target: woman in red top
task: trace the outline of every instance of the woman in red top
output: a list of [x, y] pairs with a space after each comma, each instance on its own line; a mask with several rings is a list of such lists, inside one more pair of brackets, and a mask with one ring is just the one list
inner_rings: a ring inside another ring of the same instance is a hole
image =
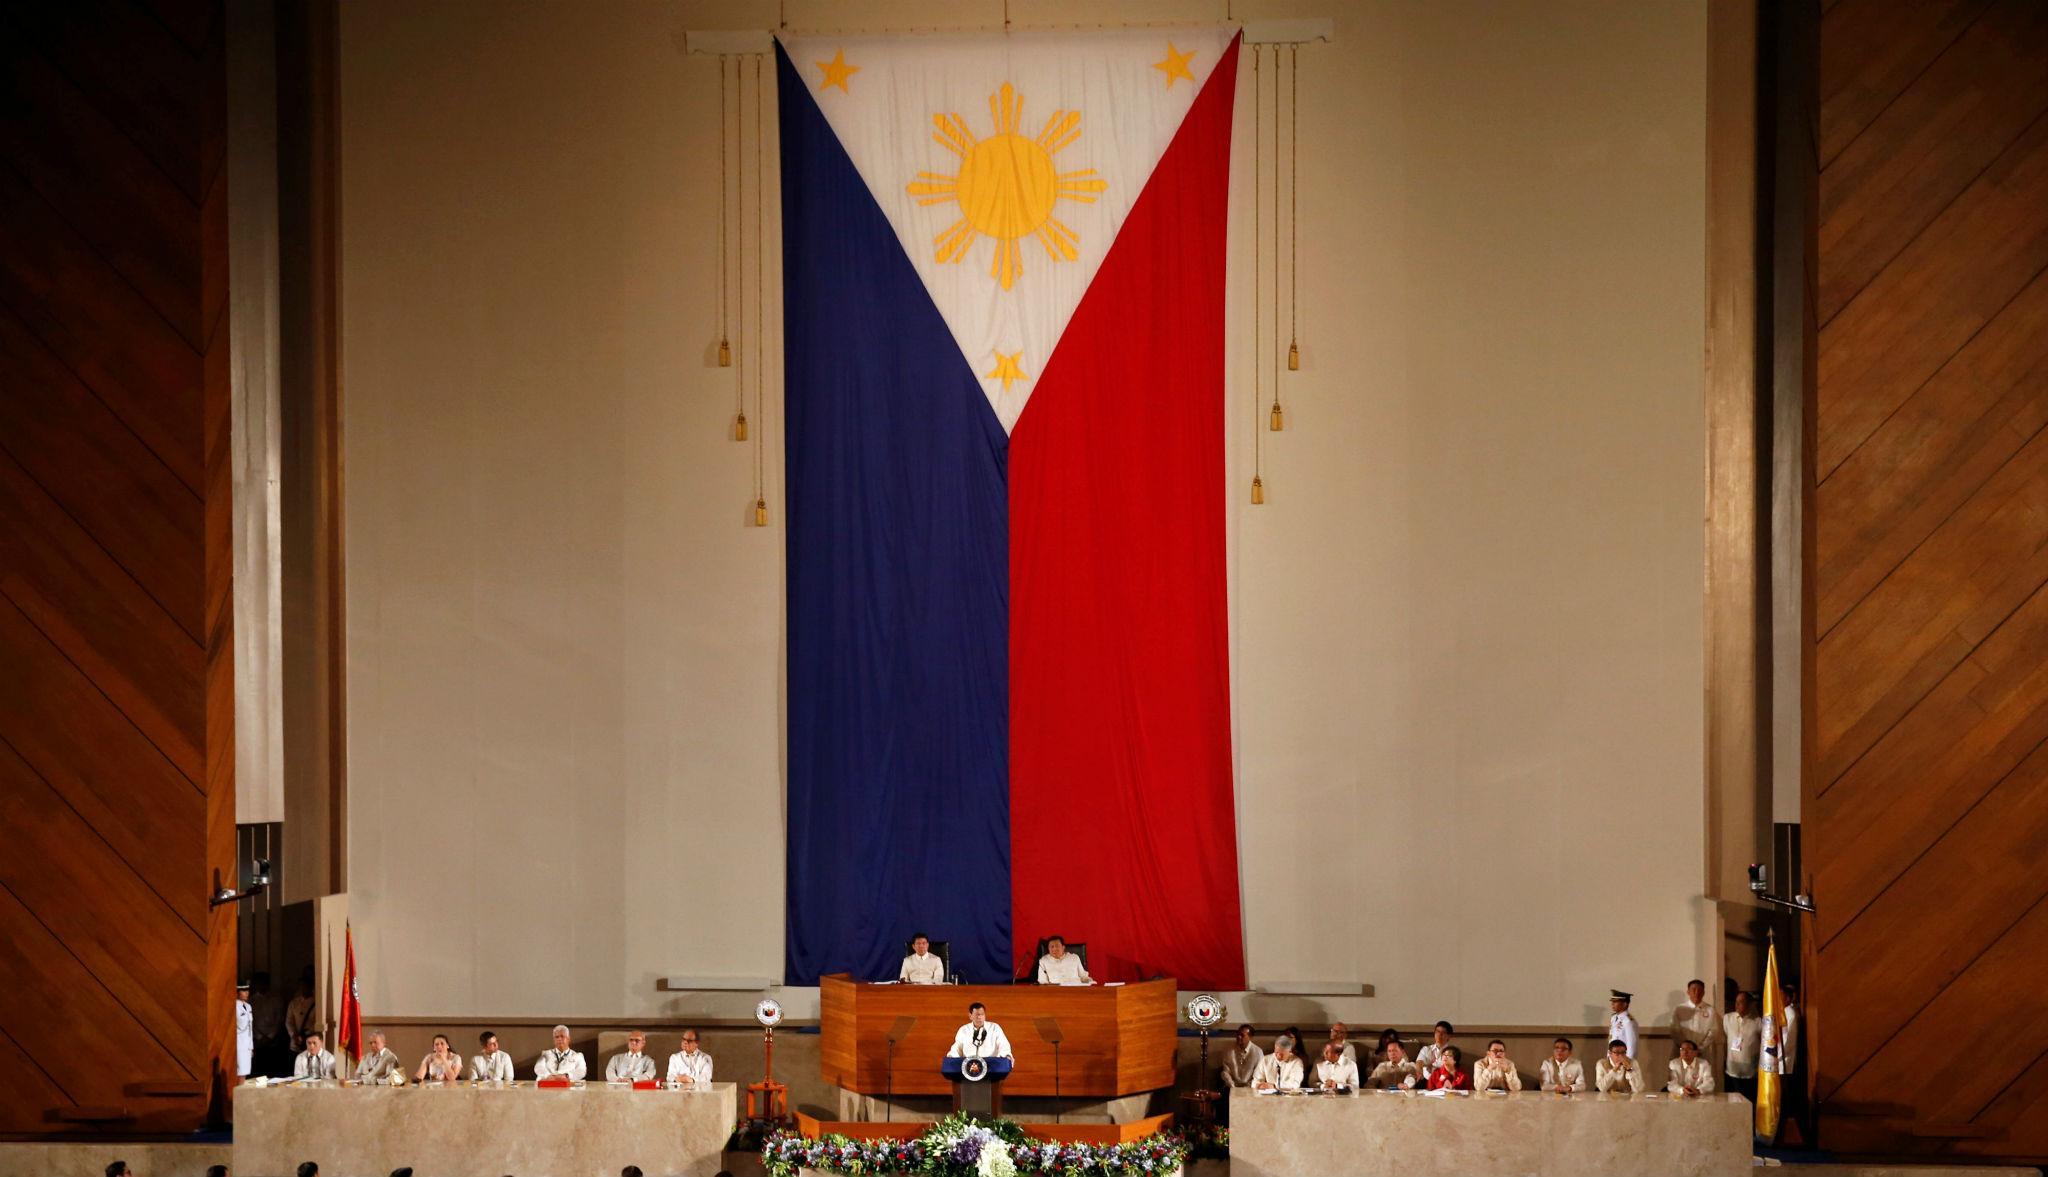
[[1471, 1075], [1462, 1066], [1462, 1052], [1454, 1044], [1443, 1047], [1441, 1064], [1428, 1075], [1428, 1087], [1432, 1090], [1443, 1089], [1472, 1091]]

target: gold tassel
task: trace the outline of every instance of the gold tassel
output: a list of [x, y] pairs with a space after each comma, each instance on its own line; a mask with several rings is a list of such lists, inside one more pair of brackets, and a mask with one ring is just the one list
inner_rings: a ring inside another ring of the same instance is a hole
[[768, 523], [768, 512], [764, 498], [757, 498], [754, 515], [755, 527], [766, 527]]
[[721, 338], [718, 347], [718, 366], [723, 368], [732, 367], [732, 349], [728, 339]]
[[733, 440], [744, 443], [748, 438], [748, 424], [744, 412], [739, 412], [736, 417], [733, 432]]
[[1280, 402], [1276, 399], [1272, 405], [1269, 417], [1269, 431], [1283, 431], [1283, 411]]
[[1287, 368], [1291, 371], [1298, 371], [1300, 367], [1300, 360], [1298, 343], [1291, 341], [1288, 353]]
[[1257, 505], [1264, 504], [1265, 498], [1262, 477], [1255, 476], [1252, 484], [1251, 497], [1252, 504]]

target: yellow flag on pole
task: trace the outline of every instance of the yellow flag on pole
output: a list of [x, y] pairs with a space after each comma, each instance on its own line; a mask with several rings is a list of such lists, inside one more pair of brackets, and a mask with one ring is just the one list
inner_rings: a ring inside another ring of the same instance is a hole
[[1775, 1142], [1780, 1126], [1783, 1070], [1782, 1050], [1785, 1028], [1785, 996], [1781, 988], [1773, 933], [1768, 947], [1766, 974], [1762, 996], [1763, 1006], [1762, 1040], [1757, 1077], [1754, 1132], [1757, 1138], [1765, 1142]]

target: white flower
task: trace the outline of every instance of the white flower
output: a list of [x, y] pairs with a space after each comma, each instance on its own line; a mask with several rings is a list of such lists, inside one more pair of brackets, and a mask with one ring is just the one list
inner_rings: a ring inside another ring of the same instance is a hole
[[984, 1142], [977, 1164], [977, 1177], [1016, 1177], [1017, 1170], [1007, 1146], [999, 1139], [992, 1135]]

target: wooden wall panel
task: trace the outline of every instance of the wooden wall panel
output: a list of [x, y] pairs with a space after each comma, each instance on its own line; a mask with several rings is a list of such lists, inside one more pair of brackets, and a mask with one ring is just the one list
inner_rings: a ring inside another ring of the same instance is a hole
[[2048, 961], [2048, 7], [2031, 0], [1841, 0], [1825, 9], [1821, 35], [1820, 336], [1815, 517], [1817, 768], [1804, 785], [1804, 857], [1819, 911], [1811, 926], [1806, 987], [1822, 1146], [1848, 1153], [2048, 1160], [2048, 1021], [2037, 995]]
[[8, 834], [0, 891], [0, 1135], [190, 1131], [218, 1114], [233, 1074], [234, 909], [207, 907], [216, 876], [234, 883], [227, 343], [219, 325], [226, 293], [220, 0], [76, 0], [62, 4], [0, 6], [0, 581], [0, 824]]

